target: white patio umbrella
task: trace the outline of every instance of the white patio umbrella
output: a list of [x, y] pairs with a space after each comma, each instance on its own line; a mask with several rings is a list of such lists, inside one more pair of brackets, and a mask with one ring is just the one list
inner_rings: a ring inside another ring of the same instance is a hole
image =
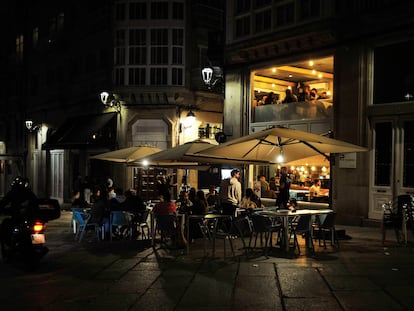
[[[330, 154], [340, 153], [361, 152], [367, 151], [367, 148], [362, 147], [342, 141], [311, 133], [283, 127], [275, 127], [228, 141], [228, 142], [203, 150], [193, 153], [194, 156], [220, 159], [225, 160], [234, 160], [250, 162], [263, 161], [270, 163], [288, 163], [300, 159], [302, 159], [317, 155], [322, 155], [328, 160]], [[278, 157], [283, 157], [283, 159], [278, 159]]]
[[122, 163], [129, 163], [133, 161], [138, 158], [152, 154], [160, 151], [163, 149], [158, 148], [148, 145], [142, 145], [140, 146], [130, 147], [117, 150], [96, 155], [91, 157], [91, 159], [95, 159], [108, 161]]
[[[233, 159], [228, 160], [220, 157], [198, 156], [198, 152], [203, 153], [211, 148], [219, 147], [220, 145], [201, 140], [194, 140], [196, 141], [189, 142], [146, 156], [137, 159], [130, 164], [135, 165], [142, 165], [171, 166], [187, 168], [190, 166], [196, 167], [197, 166], [205, 166], [209, 164], [222, 164], [226, 163], [237, 164], [244, 164], [249, 163], [249, 161]], [[258, 160], [253, 162], [262, 164], [265, 162]]]

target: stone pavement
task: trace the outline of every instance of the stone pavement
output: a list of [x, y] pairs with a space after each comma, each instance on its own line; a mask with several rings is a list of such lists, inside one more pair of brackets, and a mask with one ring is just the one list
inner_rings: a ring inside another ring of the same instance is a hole
[[223, 256], [222, 244], [218, 244], [216, 257], [212, 258], [209, 244], [205, 257], [203, 241], [197, 240], [191, 246], [189, 256], [183, 249], [175, 250], [152, 248], [147, 241], [96, 241], [93, 234], [88, 234], [82, 243], [75, 242], [70, 226], [71, 213], [63, 210], [61, 218], [48, 223], [47, 239], [50, 251], [43, 259], [39, 268], [33, 272], [25, 272], [18, 264], [0, 264], [0, 298], [2, 310], [219, 310], [412, 310], [414, 302], [414, 236], [410, 230], [408, 246], [398, 246], [392, 232], [388, 231], [386, 247], [381, 246], [380, 228], [336, 226], [344, 230], [351, 239], [341, 240], [339, 250], [328, 245], [326, 249], [317, 245], [314, 255], [305, 253], [303, 243], [300, 256], [291, 253], [286, 254], [277, 249], [272, 249], [266, 258], [260, 248], [250, 252], [247, 259], [244, 253], [240, 238], [235, 239], [236, 256]]

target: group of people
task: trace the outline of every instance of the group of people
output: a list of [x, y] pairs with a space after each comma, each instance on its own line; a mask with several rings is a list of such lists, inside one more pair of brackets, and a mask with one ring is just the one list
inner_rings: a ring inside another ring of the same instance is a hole
[[275, 92], [271, 92], [267, 95], [264, 95], [260, 101], [259, 100], [259, 105], [264, 105], [286, 103], [297, 102], [312, 101], [322, 99], [328, 99], [328, 95], [326, 91], [324, 91], [319, 94], [316, 88], [311, 89], [309, 85], [299, 85], [296, 92], [292, 91], [292, 88], [287, 88], [285, 91], [285, 97], [280, 100], [279, 95], [274, 93]]
[[101, 184], [95, 184], [92, 188], [89, 200], [86, 200], [86, 196], [79, 195], [80, 190], [84, 190], [88, 188], [76, 189], [74, 197], [72, 199], [72, 208], [90, 208], [91, 217], [89, 221], [92, 223], [97, 223], [104, 226], [106, 233], [110, 232], [110, 215], [112, 211], [128, 211], [132, 217], [131, 221], [138, 224], [144, 220], [143, 218], [146, 210], [146, 205], [144, 201], [134, 189], [129, 189], [124, 192], [121, 188], [115, 187], [112, 179], [108, 177]]

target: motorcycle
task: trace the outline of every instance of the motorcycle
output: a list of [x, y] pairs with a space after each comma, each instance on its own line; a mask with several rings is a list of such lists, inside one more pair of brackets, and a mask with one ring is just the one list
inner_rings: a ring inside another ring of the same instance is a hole
[[2, 257], [4, 261], [9, 262], [17, 260], [21, 260], [28, 269], [35, 269], [38, 265], [40, 261], [48, 252], [48, 248], [46, 245], [46, 236], [45, 234], [47, 221], [60, 218], [60, 208], [59, 204], [56, 200], [44, 199], [38, 201], [38, 205], [35, 214], [30, 217], [23, 217], [15, 219], [11, 218], [5, 218], [2, 223], [0, 236], [1, 250]]
[[44, 221], [38, 220], [26, 220], [17, 223], [13, 223], [10, 218], [3, 221], [2, 226], [6, 226], [8, 233], [4, 229], [1, 239], [1, 248], [2, 256], [5, 261], [10, 261], [17, 258], [22, 259], [26, 266], [30, 268], [35, 268], [43, 256], [47, 254], [48, 250], [45, 244], [46, 243], [45, 232], [46, 226]]

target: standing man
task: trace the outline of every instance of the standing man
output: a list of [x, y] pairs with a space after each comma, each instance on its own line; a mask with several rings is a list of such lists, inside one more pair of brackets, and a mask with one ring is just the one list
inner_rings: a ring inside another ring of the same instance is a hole
[[289, 196], [290, 185], [291, 181], [287, 174], [287, 171], [286, 167], [282, 167], [281, 170], [280, 174], [279, 187], [279, 193], [276, 200], [276, 206], [277, 206], [282, 209], [287, 209], [287, 204], [289, 200], [290, 194]]
[[221, 207], [224, 215], [234, 215], [236, 208], [240, 205], [242, 197], [241, 183], [239, 181], [240, 175], [240, 171], [237, 169], [233, 169], [231, 172], [231, 178], [223, 179], [220, 186], [220, 197]]

